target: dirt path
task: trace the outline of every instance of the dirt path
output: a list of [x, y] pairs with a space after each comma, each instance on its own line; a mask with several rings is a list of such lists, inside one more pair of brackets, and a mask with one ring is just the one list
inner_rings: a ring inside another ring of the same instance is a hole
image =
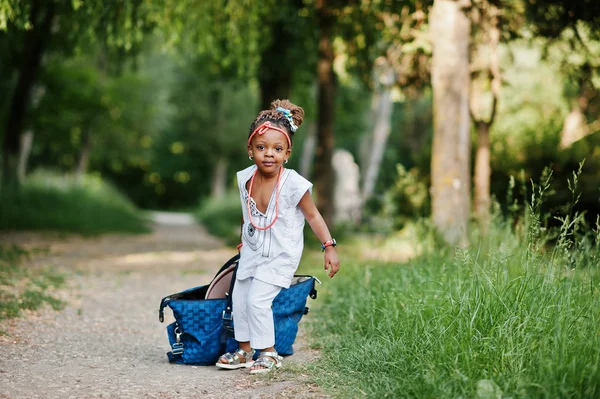
[[164, 324], [159, 323], [157, 310], [161, 298], [172, 293], [209, 282], [215, 272], [234, 252], [212, 237], [185, 215], [159, 213], [154, 215], [155, 225], [153, 234], [142, 236], [105, 236], [98, 238], [61, 237], [44, 234], [16, 234], [0, 236], [2, 242], [16, 242], [27, 248], [47, 248], [48, 252], [30, 259], [28, 267], [51, 264], [70, 273], [70, 287], [60, 293], [69, 305], [61, 312], [47, 310], [6, 322], [0, 326], [9, 335], [0, 337], [0, 398], [78, 398], [270, 398], [274, 397], [297, 398], [320, 398], [327, 397], [306, 381], [299, 367], [292, 365], [312, 360], [315, 355], [299, 339], [295, 345], [296, 354], [287, 358], [283, 369], [274, 376], [251, 376], [245, 371], [225, 371], [212, 367], [195, 367], [169, 364], [165, 354], [169, 349], [165, 328], [172, 320], [169, 311]]

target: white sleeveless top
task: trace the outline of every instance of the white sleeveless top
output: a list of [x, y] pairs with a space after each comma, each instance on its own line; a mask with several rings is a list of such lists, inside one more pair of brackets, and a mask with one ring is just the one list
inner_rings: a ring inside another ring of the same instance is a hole
[[[237, 178], [243, 214], [242, 239], [243, 246], [241, 248], [237, 274], [237, 279], [242, 280], [249, 277], [253, 277], [265, 282], [285, 288], [288, 288], [300, 261], [304, 245], [303, 234], [305, 220], [304, 216], [297, 204], [307, 191], [312, 192], [312, 184], [292, 169], [284, 169], [281, 176], [279, 190], [279, 212], [277, 222], [267, 230], [257, 230], [250, 222], [247, 205], [248, 195], [246, 185], [258, 167], [255, 164], [237, 173]], [[276, 207], [275, 190], [274, 190], [265, 214], [258, 210], [252, 197], [250, 210], [254, 224], [260, 227], [268, 226], [274, 220]]]

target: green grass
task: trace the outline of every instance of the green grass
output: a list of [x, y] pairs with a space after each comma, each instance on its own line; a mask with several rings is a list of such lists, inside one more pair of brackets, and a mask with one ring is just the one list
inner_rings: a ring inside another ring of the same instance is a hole
[[10, 247], [0, 247], [0, 320], [17, 317], [21, 315], [22, 310], [36, 310], [47, 304], [56, 310], [62, 309], [64, 302], [52, 295], [53, 291], [65, 286], [65, 276], [52, 268], [32, 269], [22, 265], [21, 260], [29, 256], [29, 252], [17, 246]]
[[43, 230], [69, 232], [84, 234], [97, 234], [113, 232], [140, 233], [150, 231], [142, 215], [133, 204], [113, 187], [100, 179], [92, 176], [86, 176], [78, 182], [71, 177], [44, 173], [38, 173], [29, 177], [17, 191], [4, 192], [0, 198], [0, 230]]
[[322, 383], [346, 387], [341, 397], [362, 391], [366, 397], [477, 397], [477, 388], [486, 380], [493, 381], [504, 397], [600, 397], [600, 275], [597, 268], [598, 248], [590, 248], [587, 260], [568, 268], [547, 254], [528, 260], [528, 252], [518, 250], [518, 242], [510, 244], [505, 241], [486, 255], [478, 254], [477, 249], [462, 251], [453, 258], [428, 253], [407, 264], [363, 263], [347, 260], [340, 275], [327, 283], [327, 294], [322, 296], [314, 325], [324, 362], [319, 368], [335, 372], [335, 378], [322, 379]]
[[600, 398], [600, 220], [593, 229], [585, 230], [580, 215], [571, 214], [572, 207], [568, 207], [557, 230], [547, 229], [543, 223], [546, 216], [538, 214], [542, 191], [537, 192], [516, 229], [513, 222], [496, 218], [485, 239], [470, 248], [453, 252], [432, 243], [431, 234], [422, 238], [423, 247], [420, 256], [407, 263], [360, 262], [360, 244], [339, 245], [343, 269], [333, 280], [328, 279], [320, 290], [318, 309], [311, 314], [312, 343], [321, 350], [322, 358], [313, 370], [315, 379], [336, 397], [403, 398]]

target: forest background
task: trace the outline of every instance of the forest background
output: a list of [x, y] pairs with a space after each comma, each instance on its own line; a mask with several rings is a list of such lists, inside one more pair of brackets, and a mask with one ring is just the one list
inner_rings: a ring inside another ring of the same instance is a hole
[[[233, 185], [234, 172], [248, 165], [243, 144], [251, 119], [275, 98], [289, 98], [306, 108], [306, 124], [299, 133], [290, 165], [315, 181], [319, 209], [331, 223], [334, 209], [332, 156], [334, 148], [349, 150], [360, 167], [362, 216], [357, 220], [365, 229], [395, 231], [413, 217], [431, 217], [449, 243], [468, 243], [468, 222], [473, 218], [487, 224], [492, 197], [506, 210], [505, 198], [511, 175], [526, 185], [547, 167], [553, 169], [556, 194], [547, 205], [551, 209], [571, 197], [566, 180], [584, 159], [581, 197], [577, 205], [592, 224], [599, 211], [598, 76], [599, 51], [597, 4], [587, 0], [571, 3], [556, 1], [440, 1], [437, 15], [428, 1], [364, 1], [348, 2], [294, 1], [279, 3], [169, 1], [61, 2], [32, 0], [0, 2], [1, 89], [0, 118], [3, 144], [3, 203], [6, 208], [12, 188], [39, 174], [86, 176], [109, 182], [140, 208], [191, 209], [210, 199], [221, 199]], [[4, 220], [4, 228], [19, 228], [17, 221]], [[514, 198], [527, 198], [527, 192], [518, 192]]]

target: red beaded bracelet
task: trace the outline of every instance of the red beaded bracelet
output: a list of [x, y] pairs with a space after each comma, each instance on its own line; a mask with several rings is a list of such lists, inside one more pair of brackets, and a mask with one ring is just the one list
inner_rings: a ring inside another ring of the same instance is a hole
[[332, 239], [327, 241], [323, 243], [321, 247], [322, 249], [322, 251], [324, 251], [326, 247], [332, 246], [335, 247], [337, 246], [336, 240], [333, 237]]

